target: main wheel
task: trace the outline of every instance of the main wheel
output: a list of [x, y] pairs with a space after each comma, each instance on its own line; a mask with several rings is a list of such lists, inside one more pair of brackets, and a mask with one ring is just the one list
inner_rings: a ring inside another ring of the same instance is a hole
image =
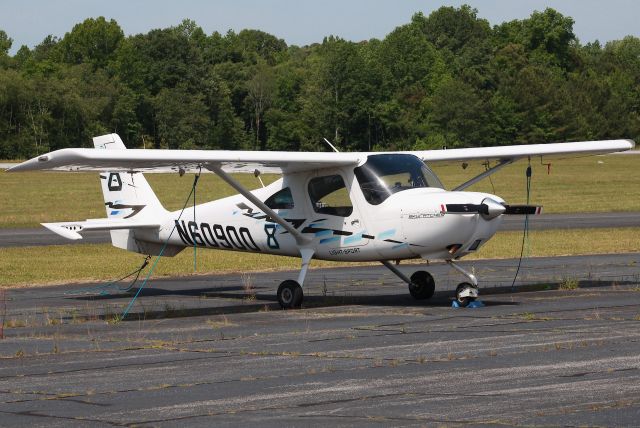
[[280, 285], [278, 289], [277, 294], [278, 301], [282, 308], [285, 309], [299, 308], [302, 302], [303, 298], [303, 294], [302, 287], [294, 280], [284, 280]]
[[435, 290], [435, 282], [432, 275], [425, 271], [415, 271], [410, 278], [411, 282], [409, 285], [409, 291], [412, 297], [418, 300], [430, 299], [433, 295]]
[[470, 283], [464, 282], [458, 285], [456, 289], [456, 299], [460, 306], [464, 307], [468, 306], [468, 304], [476, 299], [478, 295], [478, 288]]

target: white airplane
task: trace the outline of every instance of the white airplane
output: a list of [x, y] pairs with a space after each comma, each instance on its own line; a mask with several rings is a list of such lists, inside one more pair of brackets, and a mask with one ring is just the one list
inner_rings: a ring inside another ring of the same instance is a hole
[[[462, 190], [519, 159], [526, 159], [601, 154], [632, 149], [635, 144], [630, 140], [616, 140], [385, 153], [227, 151], [199, 150], [127, 150], [117, 133], [93, 138], [95, 149], [73, 148], [59, 150], [42, 155], [12, 167], [8, 171], [56, 170], [73, 171], [99, 171], [108, 218], [73, 222], [43, 223], [45, 227], [66, 238], [81, 239], [82, 232], [90, 230], [109, 230], [113, 246], [142, 254], [172, 256], [190, 246], [301, 257], [302, 265], [297, 278], [283, 281], [276, 292], [282, 308], [299, 308], [303, 299], [302, 289], [311, 259], [342, 261], [379, 261], [408, 284], [410, 294], [417, 299], [429, 299], [434, 293], [435, 283], [431, 274], [419, 269], [408, 278], [391, 263], [405, 259], [444, 260], [468, 279], [457, 287], [456, 298], [462, 306], [478, 297], [478, 279], [455, 263], [457, 259], [476, 251], [494, 235], [506, 214], [537, 214], [541, 207], [509, 204], [496, 195]], [[144, 171], [198, 172], [202, 170], [212, 171], [238, 191], [237, 195], [172, 212], [165, 210], [143, 176]], [[445, 190], [439, 179], [424, 162], [496, 162], [494, 167], [450, 190]], [[266, 187], [249, 190], [229, 174], [238, 172], [251, 173], [278, 172], [283, 177]]]

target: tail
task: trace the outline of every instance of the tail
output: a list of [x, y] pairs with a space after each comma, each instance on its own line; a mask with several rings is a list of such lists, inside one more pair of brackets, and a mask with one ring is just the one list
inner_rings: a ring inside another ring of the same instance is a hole
[[[155, 194], [142, 173], [136, 172], [102, 172], [100, 176], [106, 211], [109, 223], [114, 225], [110, 232], [113, 246], [124, 249], [145, 254], [158, 255], [162, 249], [165, 256], [172, 256], [181, 251], [183, 247], [165, 246], [156, 243], [160, 223], [168, 213]], [[118, 150], [127, 150], [118, 134], [108, 134], [92, 138], [95, 149]], [[122, 223], [126, 227], [120, 226], [118, 222]]]
[[[151, 218], [158, 218], [158, 216], [167, 213], [149, 185], [142, 173], [105, 172], [100, 174], [101, 184], [108, 219], [126, 219], [143, 220]], [[125, 145], [117, 134], [109, 134], [92, 138], [96, 149], [117, 150], [126, 150]]]
[[[105, 230], [110, 232], [113, 246], [142, 254], [172, 256], [178, 254], [184, 247], [160, 242], [159, 235], [162, 228], [167, 219], [168, 214], [141, 173], [113, 171], [100, 173], [101, 184], [104, 196], [107, 218], [78, 221], [50, 223], [41, 224], [53, 232], [68, 239], [75, 240], [82, 239], [82, 232], [96, 230]], [[109, 134], [93, 138], [95, 149], [102, 150], [127, 150], [118, 134]]]

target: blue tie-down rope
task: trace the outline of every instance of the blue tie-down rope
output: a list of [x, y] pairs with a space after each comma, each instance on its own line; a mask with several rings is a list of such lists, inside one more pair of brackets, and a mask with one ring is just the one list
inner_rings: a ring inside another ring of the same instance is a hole
[[[141, 273], [148, 264], [151, 258], [150, 256], [146, 256], [141, 266], [132, 272], [120, 278], [105, 284], [98, 285], [65, 292], [64, 295], [85, 295], [90, 294], [109, 295], [108, 290], [112, 288], [116, 289], [119, 292], [127, 292], [131, 290], [134, 285], [138, 280]], [[134, 279], [125, 287], [121, 287], [118, 283], [132, 276], [135, 275]]]
[[[165, 241], [151, 268], [145, 278], [143, 282], [124, 311], [119, 318], [118, 321], [123, 320], [127, 315], [133, 306], [142, 289], [146, 286], [150, 277], [158, 263], [168, 244], [170, 239], [174, 232], [177, 224], [183, 214], [192, 195], [195, 191], [201, 171], [199, 171], [194, 178], [194, 182], [177, 219], [168, 237]], [[194, 209], [194, 219], [195, 217], [195, 207]]]

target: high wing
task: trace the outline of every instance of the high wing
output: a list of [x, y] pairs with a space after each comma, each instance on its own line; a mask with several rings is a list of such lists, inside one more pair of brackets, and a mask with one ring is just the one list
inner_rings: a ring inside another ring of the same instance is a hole
[[299, 171], [354, 165], [367, 158], [364, 153], [309, 152], [242, 151], [204, 150], [150, 150], [138, 149], [116, 150], [103, 150], [79, 148], [68, 148], [59, 150], [42, 155], [12, 167], [8, 171], [54, 170], [65, 171], [120, 171], [163, 172], [182, 171], [193, 172], [201, 169], [205, 173], [207, 165], [212, 165], [230, 173], [252, 173], [257, 169], [263, 173], [290, 173]]
[[[59, 150], [42, 155], [12, 167], [7, 171], [53, 170], [70, 171], [132, 171], [151, 172], [194, 171], [216, 168], [220, 168], [226, 172], [236, 172], [253, 173], [257, 168], [261, 172], [289, 173], [310, 170], [353, 165], [355, 166], [365, 161], [368, 155], [374, 153], [339, 152], [278, 152], [256, 151], [190, 150], [147, 150], [139, 149], [117, 150], [102, 150], [77, 148]], [[414, 151], [402, 152], [414, 154], [426, 162], [485, 161], [497, 160], [504, 164], [526, 157], [558, 158], [582, 155], [594, 155], [629, 150], [636, 146], [632, 140], [606, 140], [581, 142], [471, 148], [440, 150]]]
[[619, 140], [611, 140], [542, 144], [484, 147], [438, 150], [414, 151], [407, 152], [417, 156], [427, 163], [436, 162], [475, 161], [514, 161], [518, 159], [531, 157], [552, 158], [574, 157], [578, 155], [595, 155], [629, 150], [634, 148], [635, 144], [633, 140], [623, 139]]

